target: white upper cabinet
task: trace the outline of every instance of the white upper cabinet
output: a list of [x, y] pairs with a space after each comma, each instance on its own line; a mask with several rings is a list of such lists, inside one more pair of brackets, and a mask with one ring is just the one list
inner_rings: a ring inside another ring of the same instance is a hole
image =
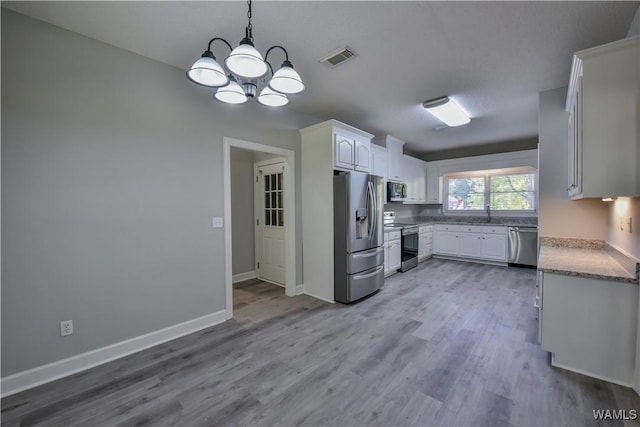
[[353, 170], [370, 173], [371, 171], [371, 138], [353, 133], [348, 130], [344, 130], [337, 126], [334, 126], [333, 139], [333, 145], [334, 169], [349, 171]]
[[403, 164], [404, 180], [407, 186], [407, 196], [404, 204], [423, 204], [427, 203], [426, 187], [427, 185], [427, 177], [426, 162], [410, 156], [403, 155], [402, 164]]
[[387, 177], [389, 181], [393, 181], [404, 182], [403, 165], [403, 148], [404, 142], [390, 135], [377, 136], [374, 140], [377, 144], [385, 146], [387, 150], [388, 162], [388, 173]]
[[334, 137], [334, 167], [342, 169], [351, 170], [353, 169], [355, 157], [355, 140], [341, 135], [335, 132]]
[[387, 199], [386, 194], [386, 183], [388, 180], [388, 154], [386, 149], [376, 144], [371, 143], [371, 174], [383, 177], [383, 186], [384, 198], [385, 204]]
[[371, 172], [371, 144], [370, 140], [366, 140], [356, 139], [354, 148], [355, 158], [353, 163], [355, 171]]
[[430, 166], [427, 162], [426, 167], [426, 202], [429, 204], [442, 204], [442, 181], [440, 176], [438, 167], [434, 166]]
[[388, 180], [388, 154], [386, 149], [376, 144], [371, 144], [372, 162], [372, 174], [380, 176]]
[[640, 196], [640, 177], [638, 173], [640, 166], [640, 80], [639, 76], [640, 52], [640, 37], [636, 36], [578, 52], [574, 55], [566, 105], [569, 114], [568, 129], [569, 171], [567, 192], [573, 198], [626, 196], [633, 197]]

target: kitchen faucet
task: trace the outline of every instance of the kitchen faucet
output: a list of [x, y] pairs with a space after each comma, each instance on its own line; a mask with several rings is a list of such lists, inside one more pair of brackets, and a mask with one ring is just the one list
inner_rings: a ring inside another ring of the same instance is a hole
[[491, 220], [491, 211], [490, 204], [488, 204], [486, 206], [487, 218], [487, 222], [488, 224]]

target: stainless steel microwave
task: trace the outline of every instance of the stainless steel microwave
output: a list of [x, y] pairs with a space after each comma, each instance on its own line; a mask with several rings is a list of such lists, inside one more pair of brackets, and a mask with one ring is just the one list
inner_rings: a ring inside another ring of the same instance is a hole
[[387, 201], [391, 202], [404, 201], [406, 198], [406, 184], [399, 182], [387, 182]]

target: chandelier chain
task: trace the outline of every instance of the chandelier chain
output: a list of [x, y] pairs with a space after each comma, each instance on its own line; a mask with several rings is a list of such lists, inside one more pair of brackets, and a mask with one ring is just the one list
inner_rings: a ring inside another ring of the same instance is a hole
[[247, 16], [249, 20], [247, 27], [247, 31], [248, 37], [252, 40], [253, 40], [252, 31], [252, 22], [251, 24], [252, 12], [251, 8], [252, 4], [252, 0], [247, 0], [248, 8]]

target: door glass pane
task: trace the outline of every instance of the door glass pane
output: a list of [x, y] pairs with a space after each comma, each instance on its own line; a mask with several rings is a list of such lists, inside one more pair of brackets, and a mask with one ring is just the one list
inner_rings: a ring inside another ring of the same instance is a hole
[[276, 192], [272, 192], [271, 195], [271, 207], [273, 208], [277, 207], [277, 199], [276, 201], [277, 196]]
[[271, 225], [276, 226], [277, 224], [277, 217], [276, 210], [272, 210], [271, 215]]
[[280, 172], [277, 176], [277, 188], [278, 190], [282, 190], [283, 188], [282, 184], [283, 174], [281, 173]]
[[279, 191], [277, 194], [277, 207], [279, 208], [283, 208], [282, 195], [282, 191]]
[[265, 176], [264, 179], [265, 191], [269, 191], [270, 189], [270, 183], [269, 176]]
[[270, 208], [270, 197], [269, 193], [265, 193], [265, 208]]
[[267, 209], [265, 211], [265, 225], [269, 226], [270, 224], [271, 226], [271, 218], [270, 211], [271, 210]]
[[279, 217], [278, 226], [283, 227], [284, 225], [284, 223], [283, 210], [281, 209], [278, 210], [279, 214]]
[[271, 182], [271, 190], [275, 190], [276, 188], [276, 175], [274, 174], [270, 176]]

